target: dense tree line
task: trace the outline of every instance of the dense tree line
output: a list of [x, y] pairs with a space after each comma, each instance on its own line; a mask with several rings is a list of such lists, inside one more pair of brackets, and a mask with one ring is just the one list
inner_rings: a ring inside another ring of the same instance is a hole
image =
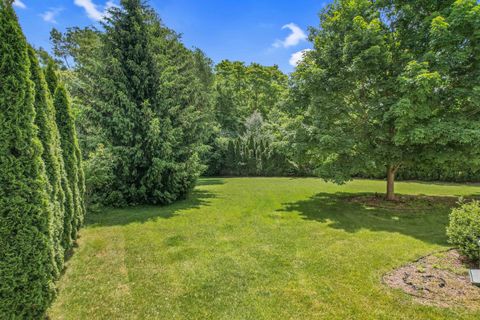
[[251, 116], [247, 118], [244, 124], [244, 132], [238, 137], [228, 138], [227, 147], [222, 152], [224, 156], [221, 160], [221, 166], [220, 173], [224, 175], [237, 176], [272, 176], [293, 175], [297, 172], [285, 155], [276, 144], [264, 122], [263, 118], [259, 112], [255, 111]]
[[[69, 112], [69, 100], [66, 92], [58, 82], [49, 83], [55, 75], [55, 70], [42, 70], [35, 51], [29, 46], [22, 32], [12, 6], [12, 1], [2, 0], [0, 4], [0, 95], [0, 169], [0, 319], [41, 319], [55, 295], [55, 282], [59, 277], [64, 265], [65, 255], [71, 250], [84, 217], [82, 173], [73, 179], [73, 174], [81, 171], [81, 154], [77, 144], [74, 119]], [[69, 160], [74, 152], [79, 155], [71, 164]], [[76, 188], [80, 192], [72, 193], [71, 188]], [[50, 89], [56, 94], [54, 101]], [[69, 146], [77, 146], [71, 152]], [[78, 206], [72, 209], [72, 202]]]
[[278, 176], [299, 174], [300, 172], [289, 156], [292, 151], [286, 139], [291, 123], [285, 106], [288, 96], [288, 76], [281, 72], [278, 66], [264, 66], [254, 63], [248, 66], [241, 62], [224, 60], [215, 66], [213, 73], [214, 77], [212, 96], [216, 127], [215, 133], [210, 142], [211, 151], [208, 155], [208, 169], [206, 174], [213, 175], [271, 175]]
[[[127, 204], [144, 202], [167, 203], [189, 192], [198, 174], [217, 175], [316, 175], [340, 184], [354, 177], [388, 178], [388, 197], [394, 198], [394, 178], [460, 181], [476, 181], [480, 173], [474, 145], [478, 138], [476, 114], [478, 71], [478, 5], [473, 1], [420, 2], [358, 0], [354, 1], [337, 1], [323, 9], [319, 29], [312, 29], [310, 37], [314, 46], [290, 78], [277, 68], [226, 60], [214, 65], [200, 50], [189, 50], [184, 47], [179, 36], [164, 26], [152, 10], [135, 2], [124, 1], [124, 9], [114, 9], [103, 30], [72, 28], [63, 33], [53, 30], [51, 35], [57, 62], [63, 66], [62, 76], [75, 97], [80, 139], [87, 162], [89, 188], [88, 193], [101, 202]], [[181, 121], [175, 124], [177, 131], [196, 133], [186, 140], [171, 141], [171, 120], [184, 117], [178, 112], [168, 117], [159, 112], [145, 122], [169, 118], [155, 135], [162, 138], [156, 142], [138, 138], [147, 135], [148, 126], [138, 126], [139, 133], [125, 128], [135, 128], [135, 122], [124, 121], [137, 116], [120, 113], [113, 120], [108, 116], [114, 111], [142, 109], [129, 107], [149, 100], [145, 110], [153, 110], [162, 105], [163, 110], [189, 110], [190, 121]], [[176, 176], [176, 171], [166, 167], [184, 162], [188, 155], [178, 158], [163, 152], [173, 146], [178, 150], [190, 143], [191, 169], [184, 177], [182, 189], [175, 183], [161, 182], [161, 186], [177, 190], [163, 194], [159, 185], [151, 184], [149, 168], [155, 162], [157, 177]], [[126, 49], [118, 66], [127, 66], [132, 56], [143, 57], [133, 70], [115, 69], [115, 47], [124, 45], [140, 51], [129, 56]], [[114, 102], [111, 94], [123, 90], [128, 100]], [[149, 31], [134, 34], [130, 20]], [[144, 77], [156, 83], [143, 82], [136, 89], [135, 79]], [[160, 154], [150, 154], [143, 151], [153, 146]], [[258, 126], [253, 134], [249, 125], [254, 121]], [[153, 186], [159, 195], [147, 195]], [[195, 124], [196, 130], [187, 129], [186, 123]], [[154, 91], [154, 95], [134, 96], [141, 93]], [[161, 165], [155, 158], [165, 159]], [[131, 37], [119, 38], [120, 33]]]

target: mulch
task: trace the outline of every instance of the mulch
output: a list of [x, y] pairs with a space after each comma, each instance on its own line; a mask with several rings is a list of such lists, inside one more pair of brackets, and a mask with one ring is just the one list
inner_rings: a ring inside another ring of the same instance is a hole
[[446, 308], [451, 307], [462, 307], [476, 310], [480, 309], [480, 288], [471, 284], [468, 274], [468, 269], [474, 266], [459, 254], [457, 250], [449, 250], [449, 251], [433, 254], [422, 258], [405, 266], [399, 268], [385, 275], [383, 278], [384, 283], [392, 288], [399, 289], [412, 296], [418, 302], [422, 304]]

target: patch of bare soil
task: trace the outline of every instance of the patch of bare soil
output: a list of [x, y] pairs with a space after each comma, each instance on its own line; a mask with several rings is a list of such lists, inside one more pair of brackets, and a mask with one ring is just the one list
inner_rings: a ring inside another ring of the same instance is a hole
[[376, 194], [372, 195], [367, 195], [348, 197], [347, 200], [352, 203], [357, 203], [368, 207], [398, 210], [404, 210], [408, 211], [410, 210], [429, 209], [438, 206], [447, 206], [454, 207], [459, 198], [454, 197], [441, 196], [409, 195], [399, 195], [395, 201], [387, 201], [384, 195], [380, 194]]
[[402, 290], [406, 293], [414, 296], [416, 301], [423, 304], [441, 307], [463, 307], [471, 309], [480, 309], [480, 288], [471, 284], [468, 274], [468, 270], [471, 266], [455, 249], [450, 251], [433, 254], [422, 258], [415, 262], [397, 269], [392, 272], [385, 275], [383, 279], [384, 283], [393, 288]]

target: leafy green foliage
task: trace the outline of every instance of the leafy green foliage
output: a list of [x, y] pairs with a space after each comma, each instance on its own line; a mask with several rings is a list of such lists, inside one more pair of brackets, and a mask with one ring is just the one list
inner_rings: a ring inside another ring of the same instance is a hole
[[0, 319], [40, 319], [54, 297], [55, 259], [55, 245], [52, 239], [56, 231], [52, 230], [55, 218], [48, 191], [48, 180], [42, 158], [42, 145], [37, 136], [37, 128], [34, 123], [35, 116], [34, 105], [34, 84], [30, 79], [30, 65], [27, 42], [23, 35], [10, 1], [0, 1], [0, 82], [0, 124], [0, 270]]
[[465, 203], [460, 203], [460, 207], [453, 209], [450, 215], [450, 222], [447, 228], [447, 234], [449, 238], [449, 242], [453, 245], [457, 246], [462, 254], [473, 260], [480, 260], [480, 201], [472, 201]]
[[246, 118], [256, 111], [268, 119], [268, 114], [275, 109], [284, 97], [287, 91], [287, 85], [288, 79], [286, 75], [281, 72], [277, 66], [268, 67], [257, 64], [252, 64], [248, 66], [241, 62], [224, 60], [215, 66], [215, 82], [214, 86], [215, 94], [215, 112], [217, 121], [220, 125], [224, 134], [235, 137], [243, 132], [243, 124]]
[[254, 112], [251, 116], [247, 118], [244, 125], [245, 131], [243, 135], [235, 139], [229, 138], [227, 146], [224, 151], [224, 157], [223, 166], [220, 170], [221, 175], [258, 176], [279, 176], [290, 175], [296, 172], [294, 167], [271, 139], [271, 135], [267, 132], [263, 118], [259, 112]]
[[320, 28], [313, 30], [311, 36], [315, 47], [300, 65], [293, 77], [294, 101], [307, 107], [303, 123], [308, 129], [303, 141], [312, 164], [316, 166], [319, 175], [329, 180], [343, 183], [353, 177], [386, 170], [389, 181], [388, 197], [393, 199], [393, 178], [401, 167], [416, 168], [427, 162], [439, 168], [451, 168], [461, 163], [464, 168], [478, 168], [478, 143], [480, 136], [477, 92], [480, 84], [478, 74], [478, 56], [479, 5], [474, 1], [384, 1], [355, 0], [351, 1], [338, 1], [326, 7], [320, 16]]
[[[65, 85], [72, 98], [72, 107], [76, 120], [76, 126], [79, 142], [84, 158], [96, 150], [100, 144], [104, 144], [106, 139], [103, 136], [101, 130], [92, 118], [92, 109], [98, 99], [93, 89], [97, 84], [101, 53], [101, 33], [95, 29], [90, 27], [84, 28], [73, 27], [66, 30], [63, 34], [54, 29], [51, 32], [51, 38], [54, 49], [55, 57], [60, 61], [66, 61], [62, 64], [58, 62], [59, 68], [58, 72], [61, 80]], [[69, 61], [74, 61], [74, 67], [67, 69], [65, 64]], [[46, 61], [53, 60], [51, 58]]]
[[251, 137], [246, 140], [242, 138], [230, 139], [226, 151], [224, 166], [221, 170], [221, 175], [234, 176], [282, 176], [291, 175], [296, 172], [284, 155], [269, 144], [268, 140]]
[[278, 130], [284, 127], [286, 117], [281, 105], [287, 96], [288, 88], [288, 77], [279, 70], [278, 66], [267, 67], [255, 63], [248, 66], [241, 62], [224, 60], [215, 66], [214, 97], [215, 116], [218, 127], [210, 144], [212, 151], [208, 162], [209, 168], [208, 174], [245, 175], [286, 175], [295, 172], [292, 165], [286, 160], [288, 152], [281, 144], [285, 139], [285, 132]]
[[[89, 154], [88, 159], [84, 162], [86, 181], [86, 198], [89, 204], [101, 204], [118, 205], [119, 199], [113, 194], [104, 192], [107, 190], [113, 190], [113, 184], [115, 180], [114, 164], [117, 162], [110, 150], [102, 145], [99, 145], [95, 151]], [[113, 198], [102, 198], [106, 196], [110, 196]]]

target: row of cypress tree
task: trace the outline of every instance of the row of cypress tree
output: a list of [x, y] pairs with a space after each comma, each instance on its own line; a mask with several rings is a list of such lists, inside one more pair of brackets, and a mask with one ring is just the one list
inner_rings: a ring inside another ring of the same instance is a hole
[[55, 282], [63, 268], [65, 255], [72, 247], [85, 214], [83, 197], [85, 192], [80, 150], [76, 135], [74, 121], [67, 92], [56, 76], [55, 70], [51, 64], [44, 72], [40, 66], [34, 49], [29, 46], [23, 34], [12, 6], [12, 0], [0, 0], [0, 201], [0, 319], [38, 319], [43, 317], [55, 294]]

